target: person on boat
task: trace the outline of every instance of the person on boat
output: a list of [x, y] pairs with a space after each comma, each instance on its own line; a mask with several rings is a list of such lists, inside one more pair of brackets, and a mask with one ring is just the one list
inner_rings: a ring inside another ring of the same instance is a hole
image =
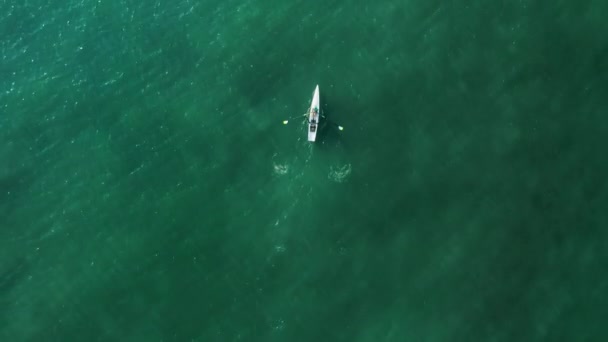
[[316, 108], [314, 108], [310, 111], [310, 115], [308, 120], [310, 124], [315, 124], [316, 122], [317, 115], [316, 110]]

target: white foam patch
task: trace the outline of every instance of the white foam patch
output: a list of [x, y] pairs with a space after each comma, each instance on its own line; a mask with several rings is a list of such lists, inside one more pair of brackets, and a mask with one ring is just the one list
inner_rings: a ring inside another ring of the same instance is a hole
[[274, 174], [279, 175], [283, 175], [287, 174], [289, 170], [289, 166], [286, 164], [283, 165], [279, 164], [273, 163], [273, 168]]
[[328, 178], [333, 181], [338, 183], [342, 183], [345, 182], [350, 174], [352, 169], [351, 164], [346, 164], [342, 166], [332, 166], [330, 167], [330, 171], [328, 175]]

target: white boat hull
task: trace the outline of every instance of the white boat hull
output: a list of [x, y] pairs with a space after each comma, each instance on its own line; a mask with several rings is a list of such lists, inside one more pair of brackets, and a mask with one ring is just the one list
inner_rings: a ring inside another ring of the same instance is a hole
[[314, 92], [313, 97], [310, 108], [308, 114], [308, 141], [313, 142], [315, 141], [319, 126], [320, 114], [320, 101], [319, 86], [317, 85]]

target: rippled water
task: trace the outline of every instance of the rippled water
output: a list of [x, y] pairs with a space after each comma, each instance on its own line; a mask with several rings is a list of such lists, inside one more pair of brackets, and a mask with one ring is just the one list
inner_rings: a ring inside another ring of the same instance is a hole
[[[49, 1], [0, 2], [0, 337], [0, 341], [521, 341], [542, 340], [603, 341], [608, 285], [605, 271], [608, 186], [606, 180], [606, 98], [608, 47], [607, 5], [599, 2], [478, 2], [463, 4], [438, 2], [238, 1]], [[306, 142], [306, 128], [297, 117], [307, 109], [316, 83], [320, 85], [322, 110], [331, 122], [322, 127], [316, 144]]]

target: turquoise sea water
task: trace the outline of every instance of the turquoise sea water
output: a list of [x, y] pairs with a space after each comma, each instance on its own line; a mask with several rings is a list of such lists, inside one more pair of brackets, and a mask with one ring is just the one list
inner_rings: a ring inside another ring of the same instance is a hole
[[[605, 1], [380, 1], [192, 1], [1, 1], [0, 7], [0, 341], [605, 341], [608, 297], [608, 202], [607, 163], [608, 5]], [[341, 132], [330, 125], [323, 127], [317, 143], [308, 144], [303, 120], [281, 121], [305, 112], [316, 84], [320, 86], [323, 113], [346, 128]]]

